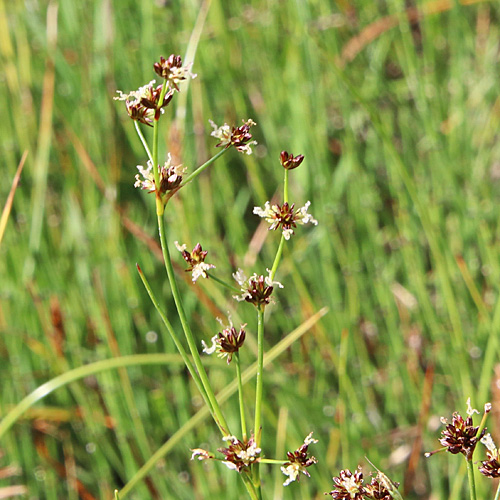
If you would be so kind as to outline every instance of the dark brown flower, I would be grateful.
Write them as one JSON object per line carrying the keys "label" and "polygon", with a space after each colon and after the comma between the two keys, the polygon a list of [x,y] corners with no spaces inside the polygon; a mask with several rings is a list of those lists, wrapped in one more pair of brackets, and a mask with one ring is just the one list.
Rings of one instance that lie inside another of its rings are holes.
{"label": "dark brown flower", "polygon": [[[364,486],[365,492],[366,497],[370,499],[377,500],[392,500],[393,496],[387,486],[387,482],[391,481],[384,475],[385,480],[383,481],[379,480],[380,472],[377,477],[373,477],[369,485]],[[389,484],[395,489],[399,488],[399,483],[394,483],[390,482]]]}
{"label": "dark brown flower", "polygon": [[157,74],[168,81],[170,85],[172,85],[176,91],[179,91],[178,83],[197,76],[189,71],[193,63],[183,66],[181,56],[172,54],[166,59],[161,56],[160,62],[154,63],[154,69]]}
{"label": "dark brown flower", "polygon": [[225,461],[222,462],[229,468],[240,472],[245,468],[252,464],[260,461],[260,457],[261,449],[257,445],[253,436],[247,442],[242,442],[233,436],[227,436],[224,440],[232,443],[226,448],[217,449],[225,456]]}
{"label": "dark brown flower", "polygon": [[338,477],[333,477],[333,480],[335,489],[328,493],[324,493],[331,495],[333,499],[346,500],[363,500],[363,496],[365,493],[365,489],[363,485],[363,475],[361,470],[359,467],[353,474],[349,469],[341,470]]}
{"label": "dark brown flower", "polygon": [[181,252],[184,259],[187,263],[189,267],[184,271],[188,272],[192,272],[192,281],[195,282],[199,277],[208,278],[206,271],[216,266],[204,262],[208,252],[203,250],[199,242],[190,253],[186,249],[186,245],[180,245],[176,240],[175,244],[177,249]]}
{"label": "dark brown flower", "polygon": [[257,144],[256,141],[251,141],[252,137],[251,133],[249,131],[251,126],[255,125],[257,124],[250,119],[239,127],[230,127],[229,125],[225,124],[219,127],[211,120],[208,120],[214,129],[210,136],[215,137],[221,141],[215,147],[221,147],[228,148],[233,145],[239,152],[243,152],[247,154],[252,154],[251,146]]}
{"label": "dark brown flower", "polygon": [[450,453],[455,454],[461,453],[465,456],[467,460],[471,460],[475,448],[479,440],[484,436],[486,429],[482,430],[481,434],[477,436],[479,427],[473,425],[473,421],[471,416],[469,416],[464,420],[458,412],[455,412],[452,417],[452,422],[447,424],[445,430],[442,430],[440,442]]}
{"label": "dark brown flower", "polygon": [[287,170],[291,170],[297,168],[301,164],[304,159],[304,155],[298,155],[295,157],[291,154],[283,150],[280,154],[280,161],[283,167]]}
{"label": "dark brown flower", "polygon": [[295,480],[299,481],[300,473],[301,472],[310,478],[310,473],[305,469],[317,463],[317,459],[313,456],[308,456],[308,446],[312,443],[317,443],[318,441],[312,438],[312,431],[305,439],[303,445],[293,452],[287,452],[288,461],[281,467],[281,471],[289,478],[282,484],[286,486]]}
{"label": "dark brown flower", "polygon": [[229,364],[232,359],[232,355],[237,352],[243,345],[245,340],[246,334],[245,330],[243,328],[247,325],[242,325],[239,332],[232,326],[223,330],[223,331],[216,334],[212,339],[212,345],[209,347],[202,341],[204,347],[203,352],[210,354],[216,352],[219,357],[223,358],[227,356],[227,363]]}
{"label": "dark brown flower", "polygon": [[253,213],[265,219],[270,225],[269,230],[274,230],[281,228],[283,236],[287,240],[289,240],[298,224],[304,224],[311,223],[317,226],[318,222],[308,212],[310,201],[306,202],[305,206],[295,210],[295,204],[289,205],[288,202],[284,202],[282,206],[276,204],[271,206],[270,202],[266,201],[264,208],[254,207]]}
{"label": "dark brown flower", "polygon": [[239,301],[246,301],[253,304],[257,307],[266,305],[272,302],[271,295],[275,285],[284,288],[281,283],[272,280],[270,269],[268,276],[259,275],[255,274],[247,279],[245,275],[241,269],[238,270],[233,276],[240,286],[242,294],[233,297]]}

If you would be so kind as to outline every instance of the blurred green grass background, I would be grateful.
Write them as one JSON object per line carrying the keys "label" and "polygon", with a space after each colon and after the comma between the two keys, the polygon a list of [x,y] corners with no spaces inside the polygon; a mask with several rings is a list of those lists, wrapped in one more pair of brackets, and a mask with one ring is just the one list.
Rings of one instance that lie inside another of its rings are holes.
{"label": "blurred green grass background", "polygon": [[[497,404],[487,424],[494,434],[499,420],[500,233],[498,222],[500,185],[499,8],[497,2],[392,0],[202,2],[89,0],[84,2],[0,0],[0,103],[0,153],[3,160],[0,206],[4,205],[23,151],[29,151],[0,250],[0,409],[2,417],[28,393],[51,378],[89,362],[127,354],[175,352],[137,276],[134,263],[139,262],[175,323],[174,305],[155,249],[157,232],[152,197],[132,187],[137,164],[145,164],[145,156],[122,104],[112,100],[117,88],[128,92],[153,79],[152,63],[175,52],[184,55],[195,24],[206,13],[193,68],[198,75],[183,98],[171,105],[161,146],[192,169],[216,153],[208,119],[236,124],[249,117],[256,121],[257,151],[249,157],[230,152],[170,202],[166,215],[171,238],[193,246],[199,240],[226,280],[237,267],[261,271],[272,263],[279,235],[265,231],[251,211],[281,190],[280,150],[305,154],[305,163],[291,175],[291,200],[301,206],[309,199],[318,228],[299,228],[287,248],[277,277],[285,286],[266,319],[266,341],[269,348],[326,305],[330,312],[265,371],[264,448],[268,456],[297,448],[311,430],[320,441],[310,449],[319,460],[308,478],[282,489],[283,476],[277,467],[263,472],[265,499],[322,499],[340,468],[367,467],[365,456],[401,485],[405,498],[466,498],[463,459],[443,454],[424,461],[422,453],[438,447],[439,416],[465,410],[467,396],[480,409],[487,400]],[[173,364],[106,372],[57,390],[27,412],[0,443],[0,467],[12,466],[0,486],[26,485],[28,499],[109,499],[202,404],[184,368]],[[137,499],[245,498],[237,475],[218,464],[191,463],[189,447],[221,447],[216,427],[207,419],[176,446],[126,498]],[[209,339],[220,327],[214,318],[231,312],[234,322],[247,322],[250,339],[242,362],[254,361],[256,325],[252,310],[236,303],[209,280],[194,286],[183,282],[186,304],[198,341]],[[222,390],[235,376],[231,366],[207,360],[213,385]],[[222,407],[234,426],[239,416],[235,399]],[[477,477],[480,498],[491,496],[492,483]],[[186,279],[180,254],[175,254],[180,278]],[[253,399],[253,384],[246,385],[248,398]]]}

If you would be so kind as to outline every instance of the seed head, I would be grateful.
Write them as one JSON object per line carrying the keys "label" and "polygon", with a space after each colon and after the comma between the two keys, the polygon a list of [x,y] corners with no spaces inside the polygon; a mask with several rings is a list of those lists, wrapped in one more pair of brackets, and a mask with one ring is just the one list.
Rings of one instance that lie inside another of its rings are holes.
{"label": "seed head", "polygon": [[479,472],[485,476],[492,478],[496,478],[500,477],[500,457],[499,451],[493,441],[490,434],[486,434],[481,440],[481,444],[482,442],[487,448],[487,453],[488,460],[481,462],[481,466],[479,468]]}
{"label": "seed head", "polygon": [[479,429],[480,428],[473,425],[472,416],[469,416],[464,420],[458,412],[455,412],[452,417],[452,422],[448,424],[445,420],[446,427],[442,432],[440,442],[450,453],[455,454],[462,453],[466,458],[468,460],[472,459],[473,452],[479,440],[484,436],[486,429],[483,429],[480,435],[476,436]]}
{"label": "seed head", "polygon": [[287,170],[291,170],[296,168],[300,166],[300,165],[304,159],[304,155],[299,155],[295,156],[285,151],[280,152],[280,161],[282,166]]}
{"label": "seed head", "polygon": [[377,477],[373,477],[369,485],[364,486],[365,492],[365,496],[370,499],[377,500],[392,500],[394,495],[393,491],[399,487],[399,483],[394,483],[387,478],[387,476],[383,475],[383,479],[380,478],[382,473],[378,472]]}

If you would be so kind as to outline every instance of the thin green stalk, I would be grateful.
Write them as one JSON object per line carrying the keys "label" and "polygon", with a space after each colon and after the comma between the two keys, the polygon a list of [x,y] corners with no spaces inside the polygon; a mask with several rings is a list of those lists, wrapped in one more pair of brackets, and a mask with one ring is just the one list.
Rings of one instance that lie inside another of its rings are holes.
{"label": "thin green stalk", "polygon": [[235,360],[236,373],[238,384],[238,390],[240,413],[240,419],[241,423],[242,435],[243,442],[247,441],[246,423],[245,414],[244,400],[243,395],[243,387],[241,373],[240,357],[237,351],[233,356]]}
{"label": "thin green stalk", "polygon": [[278,249],[271,270],[270,276],[271,280],[274,280],[275,275],[277,271],[282,255],[283,250],[285,242],[285,238],[282,234],[281,237]]}
{"label": "thin green stalk", "polygon": [[226,288],[230,290],[234,293],[240,294],[241,293],[240,289],[222,280],[216,276],[212,274],[207,272],[206,274],[212,279]]}
{"label": "thin green stalk", "polygon": [[216,398],[201,360],[191,329],[187,320],[182,301],[175,277],[166,239],[165,226],[162,215],[157,215],[161,246],[166,270],[174,300],[190,351],[193,357],[194,362],[204,388],[212,406],[214,411],[214,416],[224,436],[230,435],[229,429]]}
{"label": "thin green stalk", "polygon": [[224,154],[229,148],[225,148],[219,152],[198,168],[184,179],[180,187],[181,187],[187,184],[200,174],[209,166]]}
{"label": "thin green stalk", "polygon": [[184,348],[167,317],[161,308],[157,299],[153,292],[151,287],[139,265],[137,265],[138,272],[152,302],[159,314],[184,362],[190,373],[195,383],[210,411],[213,417],[214,414],[212,405],[209,399],[199,376],[193,364],[189,358]]}
{"label": "thin green stalk", "polygon": [[141,131],[137,120],[134,120],[134,125],[137,133],[146,152],[150,161],[154,164],[152,154],[144,137],[144,136]]}
{"label": "thin green stalk", "polygon": [[261,428],[262,398],[263,394],[263,375],[264,335],[264,308],[260,306],[257,308],[258,322],[257,342],[258,344],[256,386],[255,420],[255,424],[254,433],[257,445],[260,446]]}
{"label": "thin green stalk", "polygon": [[[159,191],[160,181],[160,176],[158,166],[158,155],[159,133],[159,119],[161,116],[161,112],[158,117],[154,119],[153,124],[153,150],[152,159],[153,167],[154,179],[156,190],[156,210],[158,217],[162,216],[164,212],[164,205]],[[164,80],[160,97],[158,103],[158,109],[161,109],[167,89],[168,84],[167,80]]]}
{"label": "thin green stalk", "polygon": [[[147,476],[150,471],[154,469],[155,465],[169,453],[180,443],[184,441],[186,435],[195,429],[204,422],[209,413],[208,407],[204,406],[187,422],[178,429],[147,461],[135,474],[120,491],[120,495],[123,499],[129,492],[133,490],[138,483]],[[264,359],[264,367],[270,365],[279,355],[285,351],[308,331],[328,312],[328,308],[323,308],[308,319],[279,342],[268,351]],[[218,393],[217,398],[220,404],[228,400],[237,390],[238,385],[236,380],[234,380]],[[256,374],[258,369],[256,361],[242,373],[242,379],[243,385],[253,378]]]}
{"label": "thin green stalk", "polygon": [[[258,318],[257,347],[257,364],[256,387],[256,392],[254,428],[254,436],[258,447],[260,447],[261,441],[262,423],[261,425],[262,408],[263,386],[263,376],[264,336],[264,309],[262,306],[258,306],[257,311]],[[254,464],[254,483],[260,496],[260,477],[259,464]]]}
{"label": "thin green stalk", "polygon": [[476,493],[475,485],[474,470],[473,464],[472,459],[466,459],[467,467],[468,479],[469,483],[470,495],[471,500],[477,500]]}
{"label": "thin green stalk", "polygon": [[289,170],[287,169],[285,169],[284,180],[284,202],[288,202],[288,191],[289,191],[288,187],[289,183],[288,184],[289,174]]}

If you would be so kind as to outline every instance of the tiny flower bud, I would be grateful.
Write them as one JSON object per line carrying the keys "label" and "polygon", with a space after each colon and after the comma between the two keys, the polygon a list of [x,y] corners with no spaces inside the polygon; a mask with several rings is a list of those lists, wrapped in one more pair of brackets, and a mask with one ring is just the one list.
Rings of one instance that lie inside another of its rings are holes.
{"label": "tiny flower bud", "polygon": [[304,159],[304,155],[299,155],[295,157],[291,154],[285,151],[280,152],[280,157],[281,165],[287,170],[291,170],[296,168],[300,166],[300,165]]}

